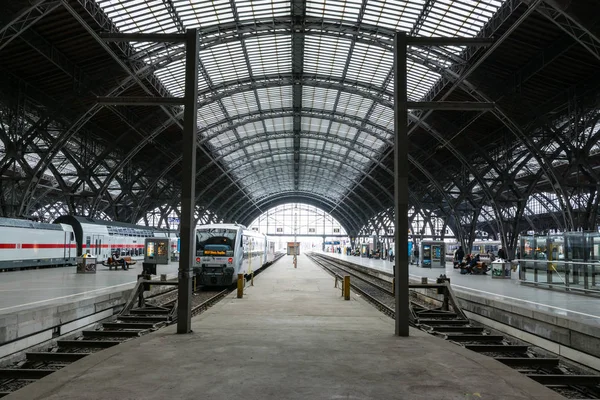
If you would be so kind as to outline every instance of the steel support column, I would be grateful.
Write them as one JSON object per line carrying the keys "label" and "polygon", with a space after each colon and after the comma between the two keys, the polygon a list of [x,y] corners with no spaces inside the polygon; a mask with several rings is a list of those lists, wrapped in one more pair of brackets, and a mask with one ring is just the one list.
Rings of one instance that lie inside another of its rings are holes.
{"label": "steel support column", "polygon": [[185,101],[182,158],[182,184],[180,233],[181,247],[181,253],[178,278],[179,282],[177,314],[177,333],[182,334],[191,332],[191,297],[192,289],[191,270],[194,260],[193,252],[195,243],[194,233],[195,209],[195,188],[196,166],[197,136],[197,111],[196,107],[198,87],[198,72],[199,38],[197,29],[191,29],[186,32],[186,57],[185,80]]}
{"label": "steel support column", "polygon": [[408,253],[408,149],[408,128],[407,87],[407,37],[405,32],[397,32],[395,38],[394,107],[395,127],[394,162],[395,176],[394,181],[395,185],[395,254],[396,258],[394,270],[395,280],[395,336],[409,336],[409,291],[408,282],[409,276]]}

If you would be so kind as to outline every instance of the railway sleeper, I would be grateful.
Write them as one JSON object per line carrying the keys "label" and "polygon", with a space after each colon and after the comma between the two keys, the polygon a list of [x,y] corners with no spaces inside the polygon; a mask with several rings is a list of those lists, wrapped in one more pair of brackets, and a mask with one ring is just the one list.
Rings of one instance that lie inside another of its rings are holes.
{"label": "railway sleeper", "polygon": [[141,308],[137,309],[129,310],[129,314],[142,315],[161,315],[168,314],[172,311],[171,310],[165,309],[145,308]]}
{"label": "railway sleeper", "polygon": [[0,379],[11,379],[34,380],[39,379],[44,377],[54,372],[54,369],[0,369]]}
{"label": "railway sleeper", "polygon": [[459,333],[468,334],[479,333],[483,333],[484,329],[483,327],[463,326],[435,326],[430,328],[433,332],[444,333]]}
{"label": "railway sleeper", "polygon": [[121,315],[123,316],[118,316],[117,319],[121,321],[136,322],[165,322],[169,321],[170,317],[167,315],[144,316],[140,315],[141,316],[127,315]]}
{"label": "railway sleeper", "polygon": [[600,375],[574,375],[552,374],[526,374],[526,376],[536,381],[537,382],[547,386],[595,386],[600,384]]}
{"label": "railway sleeper", "polygon": [[82,340],[58,340],[57,344],[59,348],[108,348],[121,343],[120,341],[104,341]]}
{"label": "railway sleeper", "polygon": [[138,322],[140,323],[132,322],[109,322],[101,324],[104,329],[137,329],[141,330],[148,329],[157,329],[162,327],[167,324],[164,322],[155,323],[147,322]]}
{"label": "railway sleeper", "polygon": [[469,344],[464,346],[467,349],[477,352],[482,352],[505,353],[527,353],[529,346],[523,345],[505,345],[473,344]]}
{"label": "railway sleeper", "polygon": [[455,319],[451,320],[445,319],[424,319],[418,318],[418,319],[417,323],[423,325],[437,326],[442,325],[469,325],[471,321],[464,319]]}
{"label": "railway sleeper", "polygon": [[51,352],[30,352],[26,353],[26,357],[27,361],[34,362],[73,362],[78,360],[88,355],[90,353],[73,353]]}
{"label": "railway sleeper", "polygon": [[558,367],[560,360],[557,358],[518,357],[494,357],[494,359],[508,366],[515,367],[545,368],[554,368]]}
{"label": "railway sleeper", "polygon": [[491,335],[463,334],[465,335],[457,334],[445,334],[447,340],[458,342],[494,342],[499,343],[503,341],[504,337],[500,335]]}
{"label": "railway sleeper", "polygon": [[87,338],[100,337],[136,337],[150,332],[150,330],[147,329],[143,330],[110,330],[88,331],[83,331],[83,336]]}
{"label": "railway sleeper", "polygon": [[425,317],[434,318],[457,318],[457,314],[453,312],[439,311],[425,310],[427,311],[417,311],[417,316],[425,318]]}

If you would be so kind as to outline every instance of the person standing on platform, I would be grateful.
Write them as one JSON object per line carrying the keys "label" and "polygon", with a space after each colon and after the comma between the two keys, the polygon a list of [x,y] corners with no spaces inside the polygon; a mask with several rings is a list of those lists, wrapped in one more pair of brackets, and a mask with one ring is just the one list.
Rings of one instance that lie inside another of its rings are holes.
{"label": "person standing on platform", "polygon": [[499,248],[498,253],[498,258],[503,259],[501,260],[505,260],[507,259],[507,255],[505,250],[503,248]]}
{"label": "person standing on platform", "polygon": [[414,255],[415,261],[418,266],[419,264],[419,257],[420,255],[418,245],[416,248],[415,246]]}
{"label": "person standing on platform", "polygon": [[465,254],[463,249],[462,246],[459,246],[455,253],[455,262],[456,260],[457,264],[461,264],[464,258]]}
{"label": "person standing on platform", "polygon": [[394,261],[394,257],[393,248],[390,248],[389,251],[389,261],[392,262]]}

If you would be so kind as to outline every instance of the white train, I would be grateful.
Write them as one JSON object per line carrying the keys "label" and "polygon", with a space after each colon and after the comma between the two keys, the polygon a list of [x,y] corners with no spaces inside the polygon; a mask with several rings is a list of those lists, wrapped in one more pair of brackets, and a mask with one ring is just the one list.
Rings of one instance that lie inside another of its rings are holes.
{"label": "white train", "polygon": [[98,262],[105,260],[111,255],[118,252],[123,256],[129,256],[135,259],[143,259],[144,241],[146,237],[170,237],[172,250],[176,250],[178,237],[174,232],[155,228],[117,222],[97,220],[85,217],[67,216],[61,216],[52,224],[38,223],[26,220],[0,218],[0,270],[44,266],[58,266],[75,265],[75,257],[86,253],[98,258]]}
{"label": "white train", "polygon": [[227,286],[235,282],[239,273],[246,275],[258,270],[266,264],[274,260],[275,252],[275,242],[268,239],[266,235],[247,229],[243,226],[235,224],[213,224],[199,226],[195,228],[196,239],[194,264],[193,269],[199,283],[208,286]]}
{"label": "white train", "polygon": [[70,225],[38,223],[26,220],[0,218],[0,270],[44,266],[54,266],[71,265],[75,263],[76,249],[76,243],[73,229]]}

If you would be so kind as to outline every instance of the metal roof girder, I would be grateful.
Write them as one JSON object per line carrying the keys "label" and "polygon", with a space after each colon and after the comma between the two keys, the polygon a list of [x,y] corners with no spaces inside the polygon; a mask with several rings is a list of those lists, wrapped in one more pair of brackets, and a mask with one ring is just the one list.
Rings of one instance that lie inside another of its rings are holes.
{"label": "metal roof girder", "polygon": [[[338,186],[343,189],[342,192],[345,191],[354,192],[354,189],[351,188],[349,189],[342,185],[337,181],[329,179],[320,175],[306,174],[309,176],[316,178],[320,178],[325,179],[331,182],[334,186]],[[364,204],[368,208],[373,212],[374,211],[369,203],[364,200],[361,196],[357,196]],[[248,177],[253,175],[252,172],[244,176],[237,176],[238,180],[242,181]],[[380,203],[378,198],[371,193],[367,191],[373,197],[374,201],[378,203],[383,208],[382,204]],[[265,171],[270,170],[276,167],[276,165],[273,165],[262,169],[261,171]],[[349,178],[348,177],[347,180],[352,181]],[[354,183],[357,182],[351,181]],[[295,190],[293,191],[300,192]],[[268,178],[263,178],[266,179]],[[361,185],[356,185],[359,186]]]}

